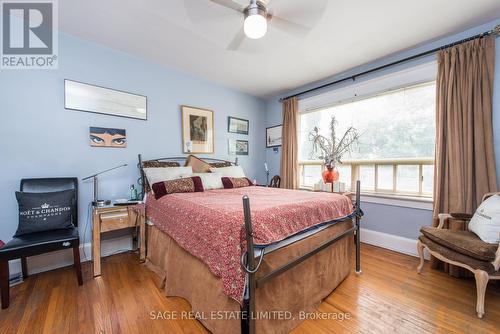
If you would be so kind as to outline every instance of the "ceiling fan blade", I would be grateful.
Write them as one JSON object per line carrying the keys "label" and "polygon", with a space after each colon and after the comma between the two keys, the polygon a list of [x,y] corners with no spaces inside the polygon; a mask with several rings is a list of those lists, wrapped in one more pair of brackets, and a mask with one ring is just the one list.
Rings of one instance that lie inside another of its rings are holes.
{"label": "ceiling fan blade", "polygon": [[270,24],[274,27],[287,33],[295,36],[299,35],[300,36],[304,36],[309,33],[311,29],[308,27],[302,25],[283,18],[276,16],[272,16],[270,22]]}
{"label": "ceiling fan blade", "polygon": [[222,6],[239,12],[242,13],[244,9],[240,4],[235,2],[231,0],[209,0],[217,4]]}
{"label": "ceiling fan blade", "polygon": [[230,43],[227,47],[226,50],[229,50],[234,51],[238,49],[242,43],[245,38],[246,38],[243,28],[241,28]]}

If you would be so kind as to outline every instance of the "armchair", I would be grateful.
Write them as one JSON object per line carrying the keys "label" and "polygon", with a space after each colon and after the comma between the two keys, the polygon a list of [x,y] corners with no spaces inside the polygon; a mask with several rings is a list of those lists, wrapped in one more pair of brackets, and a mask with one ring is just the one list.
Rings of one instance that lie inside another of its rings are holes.
{"label": "armchair", "polygon": [[[489,280],[500,280],[500,245],[491,244],[484,242],[478,237],[467,229],[464,231],[456,231],[444,229],[446,222],[450,220],[462,221],[466,226],[473,215],[465,213],[442,213],[438,215],[439,223],[437,227],[422,227],[420,236],[417,243],[417,250],[420,258],[420,262],[417,271],[421,274],[424,263],[424,249],[427,249],[431,255],[442,261],[471,271],[475,276],[477,297],[476,304],[476,312],[478,317],[482,318],[485,312],[484,305],[486,289]],[[499,193],[489,193],[484,195],[482,201],[491,196]]]}

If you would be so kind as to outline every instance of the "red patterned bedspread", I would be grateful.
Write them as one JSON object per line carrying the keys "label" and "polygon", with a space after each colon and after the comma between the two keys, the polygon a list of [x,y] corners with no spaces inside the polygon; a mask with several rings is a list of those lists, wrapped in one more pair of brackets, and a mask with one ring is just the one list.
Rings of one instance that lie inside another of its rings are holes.
{"label": "red patterned bedspread", "polygon": [[180,193],[167,195],[155,201],[154,196],[148,196],[146,211],[147,217],[161,230],[169,235],[184,249],[205,263],[216,276],[222,278],[224,294],[242,303],[244,289],[244,273],[240,266],[240,256],[246,249],[242,196],[249,195],[255,244],[267,244],[281,240],[314,225],[349,215],[352,211],[351,199],[342,195],[322,192],[318,193],[314,192],[250,186],[242,188],[213,190],[195,193]]}

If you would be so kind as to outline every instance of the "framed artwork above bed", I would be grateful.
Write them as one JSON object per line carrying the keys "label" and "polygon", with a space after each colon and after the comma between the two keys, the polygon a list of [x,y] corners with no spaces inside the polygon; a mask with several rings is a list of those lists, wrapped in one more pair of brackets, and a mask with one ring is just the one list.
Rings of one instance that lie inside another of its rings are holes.
{"label": "framed artwork above bed", "polygon": [[182,114],[182,137],[183,153],[214,153],[214,119],[212,110],[188,106],[181,106]]}
{"label": "framed artwork above bed", "polygon": [[248,155],[249,153],[249,145],[247,140],[243,140],[229,139],[228,142],[228,148],[229,146],[228,153],[231,155]]}
{"label": "framed artwork above bed", "polygon": [[231,133],[243,134],[248,135],[249,133],[249,121],[244,119],[228,116],[228,132]]}

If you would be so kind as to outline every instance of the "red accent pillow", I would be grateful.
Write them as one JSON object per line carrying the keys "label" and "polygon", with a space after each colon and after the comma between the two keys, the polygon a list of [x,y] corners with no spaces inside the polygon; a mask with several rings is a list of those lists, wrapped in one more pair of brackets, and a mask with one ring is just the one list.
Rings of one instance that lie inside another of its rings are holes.
{"label": "red accent pillow", "polygon": [[221,177],[221,180],[225,189],[229,189],[236,188],[251,186],[253,185],[252,181],[245,177],[238,178],[230,177]]}
{"label": "red accent pillow", "polygon": [[152,185],[152,187],[156,200],[166,195],[176,193],[201,192],[205,191],[204,190],[201,178],[198,176],[193,176],[195,177],[184,178],[158,182]]}
{"label": "red accent pillow", "polygon": [[0,248],[2,248],[5,244],[1,239],[0,242]]}

